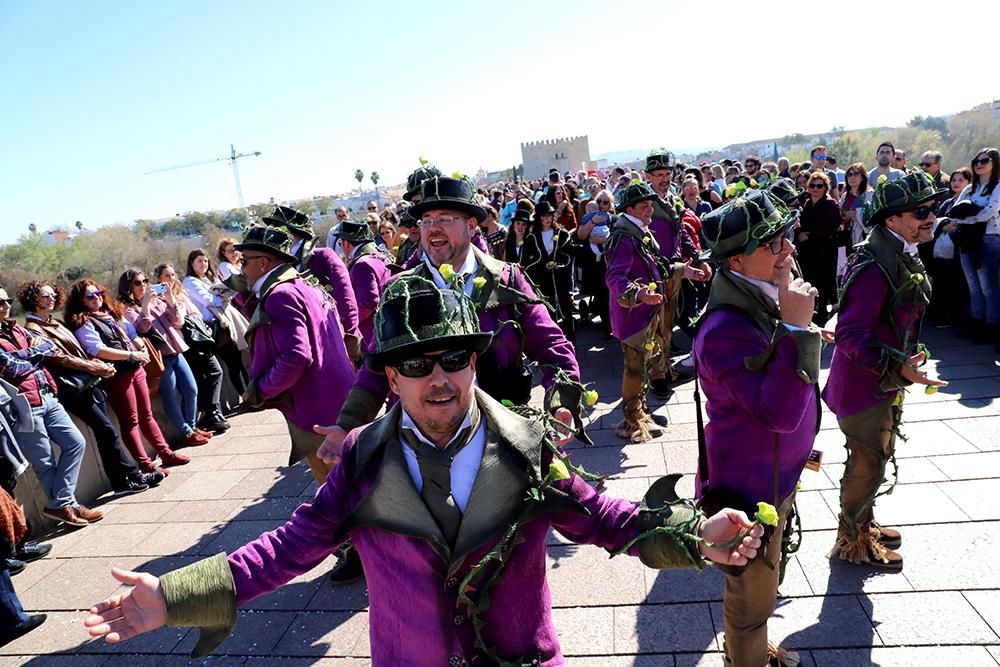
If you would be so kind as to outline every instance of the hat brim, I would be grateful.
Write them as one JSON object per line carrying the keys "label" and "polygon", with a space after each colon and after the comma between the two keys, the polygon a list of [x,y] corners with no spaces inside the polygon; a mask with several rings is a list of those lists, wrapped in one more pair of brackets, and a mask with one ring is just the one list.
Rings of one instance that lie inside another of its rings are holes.
{"label": "hat brim", "polygon": [[659,197],[654,193],[639,198],[628,202],[620,206],[616,206],[616,212],[620,214],[624,214],[627,208],[635,205],[644,201],[652,201],[657,199]]}
{"label": "hat brim", "polygon": [[[775,225],[763,238],[758,246],[759,248],[765,242],[785,233],[799,220],[799,211],[793,210],[789,216],[779,224]],[[743,253],[744,248],[720,255],[716,253],[711,249],[703,250],[699,255],[699,259],[703,261],[719,262]]]}
{"label": "hat brim", "polygon": [[488,217],[486,209],[482,207],[463,200],[440,198],[434,198],[429,200],[422,200],[409,209],[410,213],[415,219],[419,219],[425,211],[434,210],[456,210],[474,216],[478,222],[482,222]]}
{"label": "hat brim", "polygon": [[408,191],[401,196],[404,201],[410,202],[414,196],[420,194],[419,188],[418,190]]}
{"label": "hat brim", "polygon": [[241,252],[245,250],[257,250],[280,258],[286,262],[296,262],[297,258],[293,255],[286,253],[266,244],[254,242],[234,244],[233,248]]}
{"label": "hat brim", "polygon": [[345,240],[352,244],[356,244],[370,242],[374,242],[374,235],[369,234],[369,235],[360,236],[348,233],[346,234],[343,232],[342,223],[335,226],[332,231],[332,234],[339,239]]}
{"label": "hat brim", "polygon": [[382,372],[386,366],[390,366],[402,359],[429,352],[444,350],[469,350],[481,355],[489,347],[493,336],[489,333],[478,333],[474,334],[443,336],[415,342],[395,347],[385,352],[375,352],[367,354],[365,358],[365,363],[368,368],[377,372]]}
{"label": "hat brim", "polygon": [[869,228],[882,223],[890,216],[910,211],[932,201],[941,201],[953,195],[948,189],[940,189],[929,193],[915,201],[909,202],[906,206],[880,210],[875,213],[866,223]]}
{"label": "hat brim", "polygon": [[312,238],[316,236],[311,224],[307,227],[305,227],[284,221],[273,217],[266,216],[261,218],[261,222],[271,227],[284,227],[291,232]]}

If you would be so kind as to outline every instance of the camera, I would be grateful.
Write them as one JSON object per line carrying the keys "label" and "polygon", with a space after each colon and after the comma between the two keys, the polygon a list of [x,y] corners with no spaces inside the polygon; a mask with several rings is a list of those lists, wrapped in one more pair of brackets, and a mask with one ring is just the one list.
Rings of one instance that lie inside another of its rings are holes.
{"label": "camera", "polygon": [[167,285],[163,283],[158,283],[150,285],[150,291],[157,296],[161,297],[165,295],[168,289]]}

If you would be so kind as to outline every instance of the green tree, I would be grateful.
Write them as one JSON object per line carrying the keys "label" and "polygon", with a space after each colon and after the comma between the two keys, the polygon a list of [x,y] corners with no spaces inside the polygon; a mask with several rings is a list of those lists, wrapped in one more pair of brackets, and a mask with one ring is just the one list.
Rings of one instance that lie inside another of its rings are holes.
{"label": "green tree", "polygon": [[376,193],[377,195],[378,190],[377,186],[380,179],[380,176],[377,171],[372,171],[369,177],[373,184]]}
{"label": "green tree", "polygon": [[354,177],[359,183],[359,192],[361,191],[361,187],[364,177],[364,173],[361,169],[357,169],[354,173]]}

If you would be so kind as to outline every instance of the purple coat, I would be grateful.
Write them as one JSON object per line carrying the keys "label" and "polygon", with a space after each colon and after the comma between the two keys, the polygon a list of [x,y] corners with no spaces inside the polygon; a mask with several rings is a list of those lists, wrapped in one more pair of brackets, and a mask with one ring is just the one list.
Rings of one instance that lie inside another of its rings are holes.
{"label": "purple coat", "polygon": [[[889,307],[891,288],[884,274],[877,264],[870,264],[863,268],[850,284],[842,298],[835,334],[835,349],[830,368],[829,378],[823,392],[823,399],[838,418],[846,418],[859,413],[891,397],[899,388],[882,391],[879,384],[892,365],[899,366],[886,353],[886,348],[900,349],[899,335],[890,318]],[[918,307],[900,308],[896,314],[897,320],[906,324],[909,340],[908,349],[900,351],[911,356],[918,338],[923,309]]]}
{"label": "purple coat", "polygon": [[[541,478],[548,469],[551,453],[540,445],[542,425],[509,414],[501,420],[489,417],[503,408],[477,391],[487,428],[487,445],[453,551],[448,547],[409,476],[398,439],[399,406],[373,424],[352,431],[347,437],[343,462],[333,470],[311,503],[301,505],[284,526],[265,534],[227,556],[240,606],[317,566],[349,536],[364,564],[370,600],[369,621],[372,662],[375,667],[405,665],[412,667],[457,664],[476,655],[472,622],[457,601],[458,583],[493,546],[525,505],[528,466]],[[564,664],[551,614],[551,597],[546,578],[546,537],[550,526],[575,543],[599,545],[610,551],[620,550],[639,530],[637,503],[601,495],[579,477],[572,475],[553,486],[567,496],[548,494],[540,512],[521,527],[523,540],[517,543],[496,586],[490,592],[490,606],[483,615],[485,640],[502,657],[537,657],[543,666]]]}
{"label": "purple coat", "polygon": [[622,342],[648,327],[655,311],[663,306],[638,303],[631,307],[622,304],[622,296],[626,294],[634,283],[645,285],[651,282],[656,282],[662,294],[663,277],[653,258],[653,242],[643,242],[644,237],[653,238],[648,232],[643,237],[632,223],[620,217],[614,224],[628,231],[615,236],[605,247],[605,259],[607,266],[605,280],[610,296],[610,314],[612,334]]}
{"label": "purple coat", "polygon": [[373,330],[375,312],[380,302],[382,292],[392,276],[392,272],[389,267],[387,258],[377,251],[356,256],[350,263],[350,279],[357,305],[358,325],[363,345],[367,344],[374,339]]}
{"label": "purple coat", "polygon": [[[521,359],[522,354],[542,366],[542,384],[548,388],[554,383],[555,371],[550,366],[562,369],[573,379],[579,381],[580,375],[574,348],[553,320],[546,306],[541,303],[501,304],[492,296],[497,293],[492,287],[498,279],[502,283],[509,281],[511,287],[532,299],[537,299],[536,292],[519,268],[494,258],[476,248],[469,249],[475,253],[479,266],[478,276],[487,278],[487,284],[479,295],[477,310],[481,331],[496,333],[490,348],[498,368],[510,368]],[[352,428],[372,421],[391,391],[385,374],[375,372],[364,366],[359,370],[352,395],[337,421],[338,426]],[[431,280],[430,272],[422,262],[412,272]],[[365,395],[364,406],[358,405],[358,410],[353,409],[353,397]],[[521,328],[520,335],[514,326],[501,326],[501,322],[516,321]],[[375,351],[375,344],[366,342],[366,349]]]}
{"label": "purple coat", "polygon": [[341,324],[345,334],[361,337],[358,326],[359,322],[358,306],[352,286],[351,277],[345,264],[337,252],[330,248],[318,247],[312,249],[305,259],[307,272],[316,278],[322,287],[330,293],[335,302]]}
{"label": "purple coat", "polygon": [[[771,340],[746,317],[732,309],[718,309],[708,313],[698,329],[693,348],[701,388],[706,398],[707,422],[705,432],[709,477],[712,487],[724,487],[741,493],[749,503],[773,502],[774,432],[779,434],[779,485],[781,498],[785,498],[793,491],[811,451],[819,424],[820,406],[816,385],[808,383],[798,376],[798,349],[792,336],[785,336],[778,340],[772,356],[762,371],[751,371],[745,364],[745,359],[765,352]],[[700,493],[700,477],[696,486]]]}
{"label": "purple coat", "polygon": [[248,391],[254,401],[263,400],[281,411],[287,420],[304,430],[311,431],[314,424],[328,424],[337,414],[356,375],[344,343],[344,334],[336,308],[325,292],[307,283],[288,265],[273,272],[261,291],[261,300],[250,322],[247,334],[250,350],[249,374],[251,381]]}

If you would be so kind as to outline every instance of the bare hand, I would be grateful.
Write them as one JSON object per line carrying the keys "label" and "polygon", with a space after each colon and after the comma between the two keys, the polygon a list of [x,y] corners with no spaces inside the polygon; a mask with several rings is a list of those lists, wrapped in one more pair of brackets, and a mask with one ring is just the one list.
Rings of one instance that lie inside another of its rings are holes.
{"label": "bare hand", "polygon": [[647,287],[640,290],[637,295],[640,302],[650,305],[660,305],[664,300],[663,295],[653,291],[650,291]]}
{"label": "bare hand", "polygon": [[[704,541],[700,546],[701,554],[716,563],[735,566],[741,566],[756,557],[758,551],[761,547],[761,537],[763,533],[763,527],[750,521],[745,513],[730,508],[726,508],[704,521],[698,534]],[[706,546],[710,544],[725,544],[731,542],[744,532],[750,531],[734,548],[722,549]]]}
{"label": "bare hand", "polygon": [[142,302],[142,306],[147,306],[152,300],[156,295],[152,290],[147,287],[143,295]]}
{"label": "bare hand", "polygon": [[556,420],[567,427],[567,429],[558,431],[556,435],[555,445],[562,447],[571,441],[575,437],[574,422],[572,414],[569,409],[560,406],[553,415]]}
{"label": "bare hand", "polygon": [[83,622],[92,637],[104,636],[107,642],[114,643],[126,640],[143,633],[152,631],[165,625],[167,621],[167,609],[158,578],[153,575],[112,568],[112,576],[121,583],[133,586],[130,590],[113,596],[95,605]]}
{"label": "bare hand", "polygon": [[325,436],[324,440],[317,451],[317,457],[327,463],[335,465],[340,462],[342,453],[343,443],[347,435],[347,431],[338,426],[325,426],[314,425],[313,430],[317,433]]}
{"label": "bare hand", "polygon": [[938,387],[943,387],[948,385],[948,381],[930,379],[919,367],[925,362],[925,357],[924,353],[919,353],[910,357],[909,362],[901,367],[900,374],[903,378],[915,384],[928,385]]}
{"label": "bare hand", "polygon": [[112,364],[100,361],[99,362],[100,365],[97,374],[98,375],[103,378],[109,378],[114,376],[116,371],[115,367]]}
{"label": "bare hand", "polygon": [[797,236],[797,241],[802,242],[808,241],[810,233],[808,232],[800,232]]}
{"label": "bare hand", "polygon": [[835,331],[827,328],[820,329],[821,338],[824,343],[831,344],[835,343]]}
{"label": "bare hand", "polygon": [[149,362],[149,354],[145,351],[136,351],[132,353],[132,359],[139,362],[144,365]]}
{"label": "bare hand", "polygon": [[692,267],[689,261],[684,265],[684,273],[683,277],[689,280],[697,282],[705,282],[711,279],[711,269],[708,264],[702,264],[698,267]]}
{"label": "bare hand", "polygon": [[809,283],[799,278],[791,279],[792,262],[790,258],[786,258],[782,269],[779,275],[779,309],[782,321],[793,326],[804,328],[808,328],[812,318],[818,291]]}

